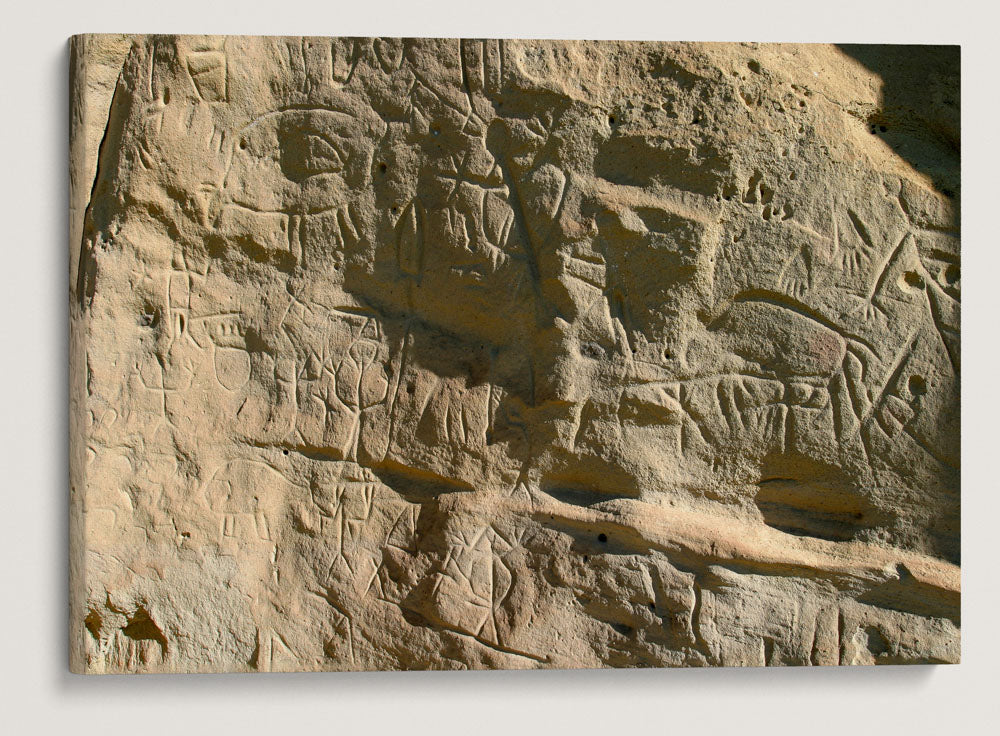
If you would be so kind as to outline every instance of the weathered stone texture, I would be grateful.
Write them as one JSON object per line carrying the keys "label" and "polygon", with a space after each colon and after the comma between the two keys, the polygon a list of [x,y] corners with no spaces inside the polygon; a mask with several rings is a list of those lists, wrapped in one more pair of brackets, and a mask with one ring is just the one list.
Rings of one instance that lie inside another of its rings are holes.
{"label": "weathered stone texture", "polygon": [[566,667],[958,662],[959,656],[959,72],[957,48],[326,38],[89,36],[74,38],[71,223],[72,667],[83,672]]}

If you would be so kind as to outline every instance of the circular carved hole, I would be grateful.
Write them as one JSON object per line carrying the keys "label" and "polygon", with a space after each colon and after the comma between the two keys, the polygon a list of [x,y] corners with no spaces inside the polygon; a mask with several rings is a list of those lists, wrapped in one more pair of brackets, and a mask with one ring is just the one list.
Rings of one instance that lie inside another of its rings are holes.
{"label": "circular carved hole", "polygon": [[607,535],[604,533],[600,533],[598,536],[598,541],[602,543],[607,543],[608,539]]}

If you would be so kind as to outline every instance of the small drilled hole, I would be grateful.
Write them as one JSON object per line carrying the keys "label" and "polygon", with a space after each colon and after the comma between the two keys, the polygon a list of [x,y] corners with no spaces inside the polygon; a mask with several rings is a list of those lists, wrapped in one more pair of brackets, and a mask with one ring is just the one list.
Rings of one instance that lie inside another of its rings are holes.
{"label": "small drilled hole", "polygon": [[607,543],[608,539],[607,535],[604,533],[600,533],[598,536],[598,541],[602,543]]}

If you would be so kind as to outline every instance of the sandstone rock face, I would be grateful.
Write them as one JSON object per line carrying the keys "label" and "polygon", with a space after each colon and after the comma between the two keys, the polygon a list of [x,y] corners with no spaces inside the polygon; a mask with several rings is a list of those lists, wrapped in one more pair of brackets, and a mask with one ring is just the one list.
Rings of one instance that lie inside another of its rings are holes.
{"label": "sandstone rock face", "polygon": [[957,48],[327,38],[86,36],[72,39],[71,665],[79,673],[849,664],[957,662],[960,656],[959,483],[959,96]]}

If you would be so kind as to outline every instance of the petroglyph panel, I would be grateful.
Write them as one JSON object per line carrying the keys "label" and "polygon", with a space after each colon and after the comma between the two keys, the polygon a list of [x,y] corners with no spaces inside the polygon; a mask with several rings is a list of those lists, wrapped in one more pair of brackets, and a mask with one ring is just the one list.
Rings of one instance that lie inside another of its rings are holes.
{"label": "petroglyph panel", "polygon": [[85,673],[948,663],[960,658],[960,205],[958,48],[938,47],[99,35],[72,39],[71,216],[71,667]]}

